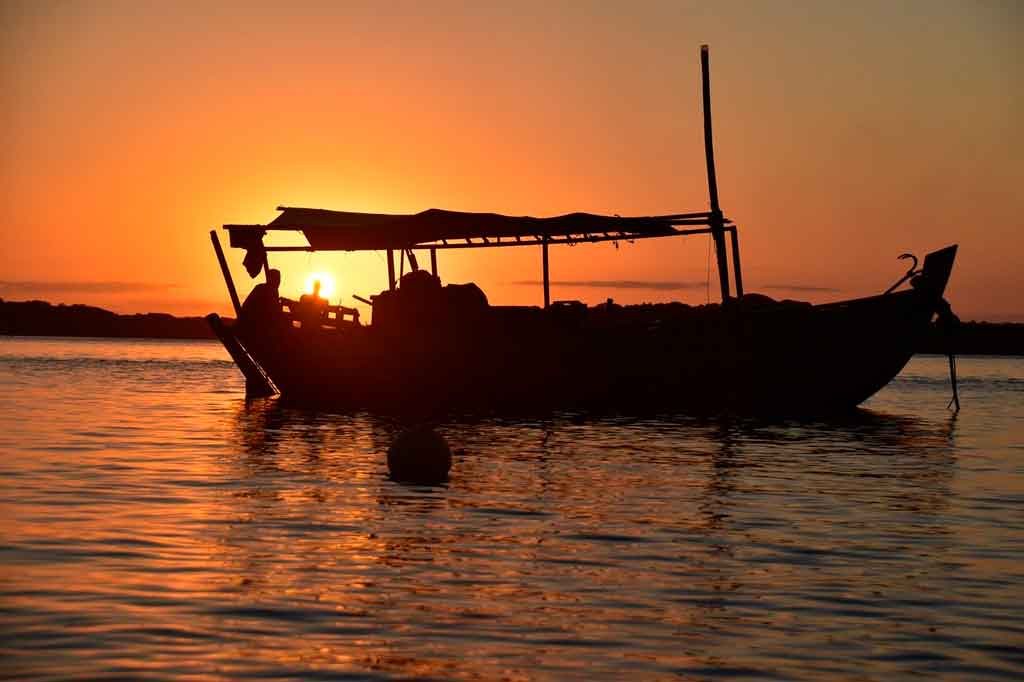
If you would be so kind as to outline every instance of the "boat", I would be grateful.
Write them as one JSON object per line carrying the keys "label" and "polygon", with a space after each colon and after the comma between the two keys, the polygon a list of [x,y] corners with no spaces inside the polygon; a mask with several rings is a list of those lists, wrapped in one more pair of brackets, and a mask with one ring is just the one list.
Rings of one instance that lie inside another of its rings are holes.
{"label": "boat", "polygon": [[[708,50],[701,47],[701,62],[705,149],[709,194],[709,210],[651,216],[623,217],[578,213],[542,218],[432,209],[408,215],[377,214],[279,206],[280,215],[266,225],[225,224],[230,246],[245,252],[243,263],[251,276],[270,275],[268,254],[285,251],[376,251],[386,253],[389,288],[363,302],[372,306],[371,320],[365,325],[354,308],[322,307],[311,318],[298,303],[284,300],[277,307],[283,324],[246,321],[216,230],[210,235],[239,321],[233,325],[214,314],[206,318],[246,377],[248,396],[278,394],[297,403],[346,409],[531,411],[541,409],[648,408],[711,412],[807,414],[851,410],[881,389],[903,369],[934,317],[953,318],[943,295],[955,261],[956,245],[930,253],[883,293],[819,306],[744,293],[737,226],[719,207],[712,138]],[[554,246],[700,235],[713,239],[722,302],[698,306],[675,303],[620,306],[611,301],[595,306],[550,300],[549,249]],[[436,253],[450,249],[497,249],[539,247],[543,274],[544,306],[492,306],[476,284],[441,284]],[[302,233],[306,245],[266,245],[263,238],[273,231]],[[429,256],[430,270],[418,265]]]}

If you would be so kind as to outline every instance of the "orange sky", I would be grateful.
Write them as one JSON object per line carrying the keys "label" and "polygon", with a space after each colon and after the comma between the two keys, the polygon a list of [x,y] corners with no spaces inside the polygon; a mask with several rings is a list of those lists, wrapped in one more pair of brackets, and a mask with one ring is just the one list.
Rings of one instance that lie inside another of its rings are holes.
{"label": "orange sky", "polygon": [[[432,207],[540,215],[585,211],[629,215],[703,210],[707,204],[699,98],[699,44],[710,43],[719,188],[723,208],[740,226],[746,289],[818,302],[881,292],[905,269],[895,256],[960,242],[961,252],[947,297],[964,318],[1024,321],[1024,260],[1021,122],[1024,117],[1024,12],[1017,2],[793,3],[776,2],[470,3],[285,3],[6,2],[0,6],[0,212],[0,298],[92,303],[123,312],[154,311],[195,314],[231,309],[206,233],[224,223],[269,222],[277,205],[411,213]],[[631,285],[553,286],[553,298],[705,301],[707,240],[702,237],[621,245],[584,245],[551,251],[554,282],[625,282]],[[494,303],[540,303],[540,288],[519,283],[540,278],[539,249],[480,250],[439,256],[444,280],[479,282]],[[280,256],[285,294],[296,291],[310,268],[335,271],[343,295],[375,293],[387,285],[383,260],[372,254]],[[236,252],[228,252],[243,296],[251,284]]]}

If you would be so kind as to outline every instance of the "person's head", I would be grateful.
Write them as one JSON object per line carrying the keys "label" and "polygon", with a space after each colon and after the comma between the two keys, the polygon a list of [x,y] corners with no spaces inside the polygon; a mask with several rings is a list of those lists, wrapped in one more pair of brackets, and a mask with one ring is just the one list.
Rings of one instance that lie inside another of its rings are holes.
{"label": "person's head", "polygon": [[313,283],[313,297],[319,297],[321,287],[321,283],[319,279],[315,279]]}
{"label": "person's head", "polygon": [[267,274],[267,283],[271,285],[272,287],[277,288],[279,287],[281,279],[280,271],[276,269],[270,269]]}

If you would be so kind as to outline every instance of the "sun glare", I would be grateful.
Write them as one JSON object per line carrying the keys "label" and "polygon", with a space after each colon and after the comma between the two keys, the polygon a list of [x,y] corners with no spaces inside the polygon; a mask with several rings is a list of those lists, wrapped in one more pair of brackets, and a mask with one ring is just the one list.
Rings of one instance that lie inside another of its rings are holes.
{"label": "sun glare", "polygon": [[322,272],[309,273],[305,281],[304,293],[313,294],[314,282],[319,280],[321,286],[320,291],[320,296],[326,299],[330,299],[334,296],[336,287],[334,278],[330,274]]}

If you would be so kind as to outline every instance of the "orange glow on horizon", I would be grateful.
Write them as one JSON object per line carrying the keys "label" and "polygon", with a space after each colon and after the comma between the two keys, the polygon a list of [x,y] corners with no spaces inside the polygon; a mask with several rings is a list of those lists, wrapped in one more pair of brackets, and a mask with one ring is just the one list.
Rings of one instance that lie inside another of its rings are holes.
{"label": "orange glow on horizon", "polygon": [[[431,208],[544,216],[580,211],[627,216],[708,210],[700,93],[699,45],[710,44],[717,180],[723,211],[739,225],[745,290],[820,302],[880,293],[904,272],[898,254],[962,245],[947,297],[962,318],[1024,320],[1020,186],[1019,83],[1021,69],[1015,5],[966,3],[781,5],[774,3],[705,5],[658,0],[636,6],[612,3],[406,4],[386,7],[341,3],[189,5],[114,1],[107,3],[13,3],[0,20],[0,126],[6,132],[0,174],[5,210],[0,257],[0,298],[98,305],[120,312],[230,313],[229,299],[206,233],[226,223],[266,224],[280,205],[385,213],[412,213]],[[645,244],[552,249],[553,297],[586,300],[705,302],[706,240],[685,238]],[[538,304],[540,287],[519,284],[540,279],[540,255],[534,248],[439,253],[444,282],[476,282],[495,304]],[[282,291],[299,295],[310,270],[335,272],[334,297],[369,296],[388,287],[382,254],[272,253],[271,266],[282,269]],[[256,283],[241,268],[242,252],[226,252],[240,294]]]}

